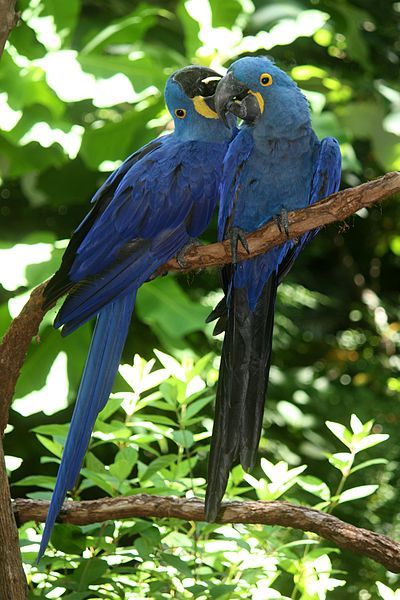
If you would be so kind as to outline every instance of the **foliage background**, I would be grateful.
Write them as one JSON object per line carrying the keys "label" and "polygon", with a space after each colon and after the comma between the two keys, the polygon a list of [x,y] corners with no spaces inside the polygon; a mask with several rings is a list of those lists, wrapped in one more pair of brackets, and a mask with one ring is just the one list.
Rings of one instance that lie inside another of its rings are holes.
{"label": "foliage background", "polygon": [[[316,133],[338,137],[344,157],[343,187],[351,186],[400,167],[399,2],[330,0],[267,2],[256,0],[81,1],[21,0],[22,24],[12,32],[0,67],[0,327],[3,332],[25,301],[29,290],[54,272],[71,231],[85,215],[90,197],[105,178],[127,155],[170,126],[161,93],[170,72],[194,61],[220,68],[243,54],[267,52],[296,79],[310,100]],[[354,493],[355,500],[337,505],[335,514],[349,521],[399,539],[399,372],[400,312],[399,308],[400,204],[394,198],[381,207],[363,210],[346,224],[325,229],[302,256],[279,292],[272,373],[260,455],[274,464],[281,460],[292,468],[308,464],[307,474],[322,480],[334,494],[341,477],[337,466],[328,464],[325,454],[344,450],[323,424],[327,419],[348,425],[352,412],[364,422],[374,418],[373,434],[391,434],[383,447],[364,451],[367,459],[387,458],[353,474],[353,487],[379,483],[379,490]],[[58,526],[53,539],[54,547],[38,568],[34,565],[39,529],[32,524],[22,528],[22,542],[32,597],[98,598],[270,598],[389,598],[399,579],[372,562],[349,553],[331,553],[324,542],[310,549],[300,540],[316,541],[291,531],[257,527],[237,528],[141,521],[83,529]],[[105,494],[134,493],[146,486],[149,493],[204,493],[205,468],[220,344],[203,321],[220,294],[217,273],[211,271],[185,277],[167,277],[143,286],[122,362],[131,365],[137,353],[159,373],[149,381],[141,374],[145,363],[136,358],[136,370],[123,369],[115,384],[116,397],[100,421],[83,478],[73,497],[93,498]],[[40,343],[33,343],[18,384],[6,446],[14,496],[49,497],[56,470],[56,461],[70,416],[93,325],[89,324],[65,340],[51,327],[53,313],[46,316],[40,331]],[[309,504],[330,496],[315,480],[299,481],[283,497]],[[236,469],[229,496],[257,497],[253,488],[270,464],[263,462],[245,482],[241,470]],[[215,222],[204,239],[215,240]],[[313,482],[314,496],[305,490]]]}

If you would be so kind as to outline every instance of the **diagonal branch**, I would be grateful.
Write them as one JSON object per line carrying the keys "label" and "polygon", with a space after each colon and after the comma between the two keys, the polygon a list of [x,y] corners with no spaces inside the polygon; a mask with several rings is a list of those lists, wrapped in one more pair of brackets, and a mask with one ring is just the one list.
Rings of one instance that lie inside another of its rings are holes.
{"label": "diagonal branch", "polygon": [[[310,508],[279,501],[270,502],[254,501],[228,502],[222,504],[217,522],[224,523],[264,524],[295,528],[307,532],[312,532],[344,549],[366,556],[383,565],[389,570],[396,573],[400,573],[400,544],[387,537],[345,522],[329,514]],[[104,498],[92,501],[65,502],[58,519],[59,522],[83,525],[111,520],[137,517],[176,518],[188,521],[204,521],[204,502],[196,498],[188,499],[141,494],[128,497]],[[31,520],[45,522],[49,503],[44,501],[17,499],[13,503],[14,512],[17,522],[21,524]]]}
{"label": "diagonal branch", "polygon": [[[296,238],[310,230],[338,221],[342,221],[362,208],[371,206],[400,191],[400,172],[393,172],[359,186],[336,193],[308,208],[289,213],[289,238]],[[37,333],[45,312],[41,307],[45,283],[35,289],[21,313],[13,322],[4,337],[0,350],[0,389],[2,393],[0,400],[0,434],[4,431],[8,418],[8,412],[18,376],[31,340]],[[180,272],[220,266],[231,262],[230,241],[192,248],[185,256],[185,268],[181,268],[175,259],[170,260],[156,274],[175,271]],[[256,256],[286,241],[287,237],[277,229],[274,223],[270,223],[247,236],[250,251],[248,255],[242,248],[238,248],[238,258],[243,260]]]}

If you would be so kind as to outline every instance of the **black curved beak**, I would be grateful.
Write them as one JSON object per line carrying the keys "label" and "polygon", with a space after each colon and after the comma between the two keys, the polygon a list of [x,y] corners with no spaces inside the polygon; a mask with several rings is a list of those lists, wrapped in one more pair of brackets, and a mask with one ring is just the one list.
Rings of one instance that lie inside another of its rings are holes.
{"label": "black curved beak", "polygon": [[247,86],[235,78],[232,72],[228,72],[226,76],[221,79],[216,89],[215,96],[215,108],[218,115],[225,125],[229,127],[227,120],[226,115],[229,112],[249,123],[253,123],[261,114],[260,106],[255,96]]}

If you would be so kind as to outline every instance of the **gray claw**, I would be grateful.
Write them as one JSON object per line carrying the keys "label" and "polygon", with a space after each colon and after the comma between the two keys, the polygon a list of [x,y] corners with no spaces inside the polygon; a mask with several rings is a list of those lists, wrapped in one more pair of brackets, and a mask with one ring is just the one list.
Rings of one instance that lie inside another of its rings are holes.
{"label": "gray claw", "polygon": [[238,243],[240,242],[245,250],[249,255],[250,251],[246,237],[246,232],[240,227],[235,226],[231,228],[231,229],[228,235],[231,243],[232,263],[235,264],[237,263],[237,253]]}
{"label": "gray claw", "polygon": [[288,212],[286,208],[282,207],[280,213],[276,215],[274,215],[273,219],[277,226],[280,232],[281,233],[285,233],[287,238],[289,239],[289,225]]}
{"label": "gray claw", "polygon": [[187,264],[185,260],[185,256],[188,250],[189,250],[194,247],[196,247],[202,245],[200,241],[198,239],[194,238],[190,238],[189,240],[176,255],[176,260],[181,268],[183,269],[187,267]]}

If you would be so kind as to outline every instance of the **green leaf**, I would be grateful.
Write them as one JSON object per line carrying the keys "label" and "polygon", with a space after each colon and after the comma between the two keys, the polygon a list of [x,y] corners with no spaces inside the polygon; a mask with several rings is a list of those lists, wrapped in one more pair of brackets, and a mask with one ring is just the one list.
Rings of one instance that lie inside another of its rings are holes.
{"label": "green leaf", "polygon": [[385,441],[390,438],[388,434],[372,434],[360,440],[355,444],[355,450],[357,453],[368,448],[372,447]]}
{"label": "green leaf", "polygon": [[[142,286],[139,290],[137,300],[137,312],[140,319],[151,327],[152,331],[163,341],[165,340],[169,346],[172,341],[174,346],[186,335],[204,328],[204,322],[209,312],[208,308],[190,300],[173,277],[166,277],[156,279]],[[168,318],[164,317],[168,313]],[[183,344],[185,348],[188,346]]]}
{"label": "green leaf", "polygon": [[179,557],[175,555],[163,552],[161,555],[162,560],[169,565],[173,567],[184,577],[192,577],[192,571],[186,562]]}
{"label": "green leaf", "polygon": [[220,584],[216,586],[210,586],[209,590],[210,596],[213,600],[221,599],[225,597],[230,598],[232,593],[233,593],[237,586],[237,584]]}
{"label": "green leaf", "polygon": [[75,571],[74,573],[74,577],[79,583],[79,589],[87,589],[89,585],[92,585],[99,582],[108,569],[108,566],[106,562],[98,558],[91,558],[93,559],[88,559],[81,563]]}
{"label": "green leaf", "polygon": [[346,490],[340,494],[339,499],[340,504],[362,498],[370,495],[374,493],[378,489],[379,485],[362,485],[364,486],[359,486]]}
{"label": "green leaf", "polygon": [[62,453],[63,449],[62,445],[54,441],[53,441],[48,438],[39,434],[38,433],[37,438],[46,449],[47,449],[53,454],[59,458],[61,458]]}
{"label": "green leaf", "polygon": [[55,482],[55,477],[53,477],[42,475],[32,475],[24,478],[14,483],[14,485],[23,486],[34,486],[41,487],[47,489],[53,490]]}
{"label": "green leaf", "polygon": [[331,8],[333,14],[338,13],[342,18],[342,22],[346,38],[347,51],[350,57],[360,63],[366,71],[370,71],[369,51],[368,46],[362,32],[362,24],[366,21],[372,20],[370,16],[366,11],[355,6],[349,1],[344,3],[336,3]]}
{"label": "green leaf", "polygon": [[121,405],[122,401],[120,398],[110,397],[105,406],[99,414],[98,416],[98,420],[103,422],[110,418],[115,412],[117,412]]}
{"label": "green leaf", "polygon": [[108,480],[112,478],[107,476],[107,472],[104,470],[103,474],[93,471],[88,468],[81,468],[81,475],[85,478],[80,485],[80,490],[84,490],[89,488],[95,485],[104,491],[111,496],[115,495],[119,482],[116,478],[111,484]]}
{"label": "green leaf", "polygon": [[82,55],[91,53],[95,50],[98,55],[109,45],[114,44],[127,44],[132,45],[137,41],[142,39],[145,33],[150,27],[156,23],[156,16],[160,14],[164,16],[166,12],[159,9],[150,9],[146,6],[139,6],[136,10],[120,19],[114,20],[106,27],[95,34],[81,51]]}
{"label": "green leaf", "polygon": [[365,461],[357,465],[351,469],[350,474],[352,474],[356,472],[357,471],[367,468],[367,467],[382,464],[388,464],[389,460],[381,458],[376,458],[378,459],[373,459]]}
{"label": "green leaf", "polygon": [[350,453],[336,453],[334,454],[328,454],[327,456],[329,461],[335,468],[339,470],[344,474],[348,474],[350,469],[352,466],[354,458],[354,455]]}
{"label": "green leaf", "polygon": [[206,406],[211,403],[214,398],[211,395],[204,398],[201,398],[190,403],[186,410],[185,414],[182,420],[183,424],[192,418],[197,414]]}
{"label": "green leaf", "polygon": [[155,354],[161,363],[163,365],[170,375],[183,382],[186,380],[185,371],[181,364],[177,360],[171,356],[156,349],[153,350]]}
{"label": "green leaf", "polygon": [[359,418],[354,414],[351,415],[350,423],[352,430],[354,434],[359,434],[363,432],[363,425]]}
{"label": "green leaf", "polygon": [[326,421],[325,423],[328,428],[343,444],[350,448],[351,448],[352,439],[352,435],[350,431],[342,424],[330,421]]}
{"label": "green leaf", "polygon": [[172,435],[173,438],[176,443],[181,446],[185,448],[189,448],[193,445],[194,441],[194,438],[192,433],[188,430],[180,430],[178,431],[174,431]]}
{"label": "green leaf", "polygon": [[384,600],[397,600],[400,596],[400,594],[395,593],[393,590],[381,582],[377,581],[376,584],[380,597]]}
{"label": "green leaf", "polygon": [[92,471],[96,473],[103,474],[104,474],[105,470],[105,465],[91,452],[87,452],[86,456],[85,457],[85,464],[88,471]]}
{"label": "green leaf", "polygon": [[316,477],[307,475],[298,477],[297,483],[301,488],[310,493],[326,501],[330,499],[331,494],[329,488],[326,483]]}
{"label": "green leaf", "polygon": [[213,27],[225,27],[229,29],[234,25],[239,15],[243,14],[245,5],[239,0],[225,0],[222,2],[219,0],[209,0],[212,13],[212,23]]}
{"label": "green leaf", "polygon": [[148,121],[156,116],[160,110],[161,106],[159,102],[157,102],[140,111],[133,109],[123,115],[121,119],[116,122],[107,122],[100,127],[86,129],[83,136],[80,154],[87,166],[92,169],[97,169],[102,162],[110,161],[124,160],[129,155],[152,139],[155,135],[149,130],[143,128],[143,123]]}
{"label": "green leaf", "polygon": [[86,537],[80,527],[74,525],[70,524],[56,524],[51,536],[51,543],[56,549],[68,554],[81,554],[86,547]]}
{"label": "green leaf", "polygon": [[[61,39],[65,44],[70,40],[72,33],[75,27],[80,8],[80,0],[70,0],[66,3],[55,0],[42,0],[39,4],[39,20],[48,18],[52,20]],[[39,39],[46,45],[45,40],[38,35]],[[27,23],[32,26],[31,19],[28,18]],[[39,25],[38,30],[40,32],[44,31]],[[38,23],[37,16],[33,23]],[[47,48],[50,50],[53,48],[51,45]],[[34,16],[36,16],[34,11]]]}
{"label": "green leaf", "polygon": [[51,435],[56,439],[65,440],[69,429],[69,424],[47,424],[45,425],[41,425],[33,428],[30,430],[38,434]]}
{"label": "green leaf", "polygon": [[33,29],[29,27],[27,23],[22,19],[18,24],[18,27],[14,27],[11,32],[9,39],[13,46],[18,50],[19,54],[23,55],[32,60],[41,58],[45,55],[46,51],[45,47],[39,41],[36,37]]}
{"label": "green leaf", "polygon": [[125,447],[118,452],[115,458],[114,463],[110,466],[109,470],[110,474],[114,476],[121,481],[127,479],[133,468],[136,464],[138,456],[137,450],[131,447]]}
{"label": "green leaf", "polygon": [[184,38],[186,54],[189,59],[191,59],[196,56],[196,53],[201,44],[199,39],[200,29],[199,23],[190,15],[187,9],[187,2],[184,0],[180,0],[176,8],[176,13],[182,25],[184,32]]}
{"label": "green leaf", "polygon": [[151,462],[144,472],[140,478],[142,482],[150,479],[153,475],[159,471],[172,465],[176,460],[176,455],[172,454],[164,455],[157,458]]}

